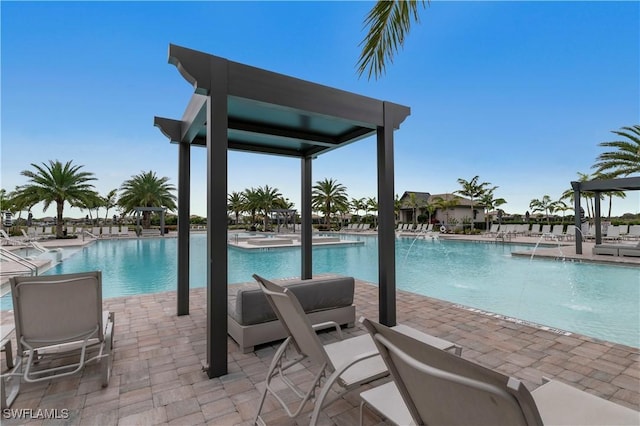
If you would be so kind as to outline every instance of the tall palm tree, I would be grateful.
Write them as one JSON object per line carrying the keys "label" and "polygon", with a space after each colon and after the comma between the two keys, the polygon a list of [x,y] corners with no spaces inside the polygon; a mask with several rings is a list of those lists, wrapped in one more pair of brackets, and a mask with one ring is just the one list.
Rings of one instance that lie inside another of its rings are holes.
{"label": "tall palm tree", "polygon": [[458,183],[462,186],[462,190],[455,191],[455,193],[468,197],[470,199],[471,217],[471,229],[473,232],[474,226],[474,201],[479,198],[484,194],[489,191],[493,191],[499,187],[495,186],[490,188],[487,188],[491,183],[487,182],[478,183],[479,178],[476,174],[471,180],[467,181],[461,178],[458,179]]}
{"label": "tall palm tree", "polygon": [[367,72],[369,80],[373,75],[377,80],[385,71],[387,62],[393,62],[393,56],[403,45],[411,26],[412,22],[419,22],[418,5],[426,6],[425,0],[378,0],[365,19],[365,26],[370,28],[365,38],[360,44],[362,50],[357,66],[357,72],[361,76]]}
{"label": "tall palm tree", "polygon": [[489,212],[494,210],[500,206],[507,203],[505,199],[501,198],[494,198],[493,189],[484,193],[480,198],[480,203],[484,206],[485,214],[485,229],[488,230],[489,228]]}
{"label": "tall palm tree", "polygon": [[228,195],[228,207],[227,205],[228,210],[234,213],[235,217],[235,224],[237,225],[239,221],[239,216],[242,211],[244,211],[245,198],[243,193],[235,191]]}
{"label": "tall palm tree", "polygon": [[640,173],[640,125],[636,125],[629,127],[624,127],[618,131],[611,132],[625,139],[600,143],[599,146],[603,147],[614,148],[614,151],[606,152],[599,155],[596,162],[592,167],[597,169],[596,174],[600,174],[606,172],[609,178],[627,176],[636,173]]}
{"label": "tall palm tree", "polygon": [[258,190],[252,187],[244,190],[244,211],[250,212],[251,218],[251,224],[253,228],[256,222],[256,214],[260,207],[260,195],[258,192]]}
{"label": "tall palm tree", "polygon": [[263,186],[265,187],[259,187],[257,190],[257,195],[259,202],[259,208],[263,213],[263,230],[267,231],[269,227],[269,216],[272,209],[275,208],[275,205],[278,199],[282,197],[282,195],[277,188],[273,188],[268,185]]}
{"label": "tall palm tree", "polygon": [[418,199],[416,194],[415,192],[411,192],[406,203],[408,207],[412,209],[412,221],[414,226],[416,225],[417,221],[417,209],[422,208],[423,204],[422,200]]}
{"label": "tall palm tree", "polygon": [[325,217],[325,224],[329,226],[331,214],[335,206],[337,210],[348,209],[348,201],[346,187],[333,179],[325,178],[324,180],[316,182],[312,189],[312,206],[315,210],[323,212]]}
{"label": "tall palm tree", "polygon": [[117,189],[111,189],[113,190],[109,191],[105,197],[103,197],[103,201],[102,206],[106,209],[105,216],[105,220],[107,220],[108,216],[109,210],[118,206],[117,199]]}
{"label": "tall palm tree", "polygon": [[[142,172],[125,181],[120,188],[121,194],[118,203],[125,214],[133,212],[136,207],[163,207],[171,211],[175,211],[177,197],[172,193],[176,190],[174,185],[168,183],[169,177],[157,177],[156,173],[152,171]],[[150,228],[150,211],[143,211],[143,228]]]}
{"label": "tall palm tree", "polygon": [[[366,203],[365,198],[355,199],[357,198],[352,198],[350,202],[350,204],[354,211],[357,216],[360,216],[359,212],[362,210],[365,210],[366,206]],[[360,217],[360,221],[362,221],[362,217]]]}
{"label": "tall palm tree", "polygon": [[[367,208],[367,212],[378,212],[379,206],[376,198],[374,197],[370,197],[366,199],[365,204]],[[374,219],[373,224],[375,228],[377,225],[377,215],[373,217]]]}
{"label": "tall palm tree", "polygon": [[540,199],[532,199],[529,205],[533,212],[543,212],[546,216],[548,225],[550,223],[549,215],[553,212],[554,207],[552,199],[549,195],[545,195]]}
{"label": "tall palm tree", "polygon": [[84,200],[99,199],[99,195],[95,192],[94,187],[90,182],[96,179],[92,173],[80,170],[85,166],[75,165],[70,161],[63,163],[57,160],[49,160],[48,164],[44,163],[40,165],[32,163],[31,166],[36,170],[25,170],[20,173],[29,178],[29,182],[17,189],[17,197],[26,205],[33,205],[43,201],[43,211],[47,210],[51,203],[56,203],[56,237],[63,238],[63,215],[65,202],[74,205]]}

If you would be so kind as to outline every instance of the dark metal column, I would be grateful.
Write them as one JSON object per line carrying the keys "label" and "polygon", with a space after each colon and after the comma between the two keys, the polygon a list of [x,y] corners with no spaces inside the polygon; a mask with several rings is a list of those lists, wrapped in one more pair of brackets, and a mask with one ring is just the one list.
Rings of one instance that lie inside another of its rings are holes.
{"label": "dark metal column", "polygon": [[189,259],[190,255],[189,251],[190,211],[190,144],[186,142],[180,142],[179,147],[178,188],[178,235],[177,240],[178,248],[177,279],[177,316],[189,315]]}
{"label": "dark metal column", "polygon": [[580,212],[581,207],[581,203],[580,182],[570,182],[574,190],[574,226],[576,227],[575,232],[575,244],[576,254],[582,254],[582,224]]}
{"label": "dark metal column", "polygon": [[209,378],[221,376],[227,374],[227,285],[228,278],[227,245],[227,223],[228,135],[227,86],[228,81],[226,61],[220,61],[211,58],[211,88],[207,101],[207,121],[206,125],[207,137],[207,179],[208,183],[207,206],[207,357],[207,373]]}
{"label": "dark metal column", "polygon": [[313,274],[312,267],[312,202],[312,157],[302,157],[301,162],[301,227],[301,279],[311,279]]}
{"label": "dark metal column", "polygon": [[377,128],[377,153],[379,222],[378,229],[379,294],[379,319],[382,324],[393,327],[396,323],[396,282],[394,215],[394,172],[393,133],[394,129],[391,112],[386,102],[383,103],[384,111],[384,126]]}
{"label": "dark metal column", "polygon": [[601,216],[601,204],[600,200],[601,192],[597,190],[594,194],[594,213],[595,219],[594,217],[595,235],[595,244],[602,244],[602,239]]}

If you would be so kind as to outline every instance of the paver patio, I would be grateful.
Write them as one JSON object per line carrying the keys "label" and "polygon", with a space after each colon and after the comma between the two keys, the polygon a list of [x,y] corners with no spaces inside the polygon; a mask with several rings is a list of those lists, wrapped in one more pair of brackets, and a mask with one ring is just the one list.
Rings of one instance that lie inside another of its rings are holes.
{"label": "paver patio", "polygon": [[[3,424],[129,425],[156,424],[189,425],[207,424],[220,425],[251,424],[269,363],[277,345],[262,346],[255,353],[241,354],[233,340],[228,339],[229,375],[209,380],[201,369],[205,348],[205,289],[193,289],[190,298],[190,316],[176,317],[176,292],[104,299],[105,308],[116,312],[115,347],[113,374],[108,388],[101,388],[96,368],[90,367],[80,376],[37,384],[22,384],[22,390],[11,409],[32,409],[35,416],[37,409],[68,409],[68,418],[53,420],[29,419],[29,411],[22,411],[28,418],[12,419],[3,413]],[[540,385],[543,376],[559,380],[640,411],[640,356],[639,349],[573,334],[566,335],[476,312],[453,304],[398,290],[398,321],[461,345],[464,349],[463,357],[522,379],[530,390]],[[353,391],[325,409],[321,419],[322,424],[350,425],[357,424],[359,413],[358,391]],[[356,287],[357,314],[377,319],[377,286],[358,281]],[[304,415],[292,422],[275,403],[268,399],[264,409],[267,424],[305,424],[309,419]],[[313,376],[308,368],[296,371],[296,380],[303,384]],[[378,416],[366,410],[365,425],[383,422]],[[346,330],[346,336],[364,333],[364,328],[357,326]],[[1,320],[4,325],[12,322],[12,317],[5,310]],[[335,333],[321,333],[321,339],[328,341],[335,339]]]}

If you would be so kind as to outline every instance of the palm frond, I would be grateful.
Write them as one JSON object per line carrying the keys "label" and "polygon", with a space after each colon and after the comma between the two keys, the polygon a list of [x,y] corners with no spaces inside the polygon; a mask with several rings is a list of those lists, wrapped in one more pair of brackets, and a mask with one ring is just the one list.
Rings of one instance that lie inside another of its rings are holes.
{"label": "palm frond", "polygon": [[425,0],[379,0],[370,11],[365,19],[364,26],[370,28],[365,38],[360,44],[362,51],[356,67],[360,77],[366,72],[369,80],[374,75],[377,80],[385,71],[387,62],[392,63],[394,56],[403,45],[411,26],[412,22],[419,22],[418,4],[425,6]]}

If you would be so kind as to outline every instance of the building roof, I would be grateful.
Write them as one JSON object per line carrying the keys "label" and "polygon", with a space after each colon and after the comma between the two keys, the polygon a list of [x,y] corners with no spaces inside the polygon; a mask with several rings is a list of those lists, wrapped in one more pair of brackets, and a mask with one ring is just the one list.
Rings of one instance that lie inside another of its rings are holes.
{"label": "building roof", "polygon": [[[447,201],[457,198],[458,200],[458,206],[467,207],[471,207],[471,200],[452,193],[431,194],[427,192],[409,191],[405,191],[400,199],[401,203],[401,209],[413,209],[408,204],[408,199],[411,193],[415,193],[418,201],[422,201],[422,204],[425,205],[428,203],[434,203],[436,198],[441,198]],[[483,207],[477,200],[472,204],[476,207]]]}

